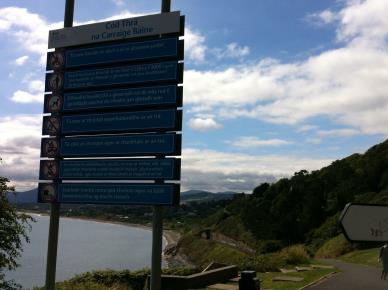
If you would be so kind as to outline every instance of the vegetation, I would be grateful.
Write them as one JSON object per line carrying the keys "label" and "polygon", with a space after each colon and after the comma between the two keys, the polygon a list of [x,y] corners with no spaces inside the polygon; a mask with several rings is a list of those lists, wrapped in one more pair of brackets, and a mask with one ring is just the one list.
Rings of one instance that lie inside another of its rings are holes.
{"label": "vegetation", "polygon": [[[145,269],[134,272],[127,270],[117,271],[111,270],[87,272],[76,276],[69,280],[56,283],[55,289],[62,290],[134,290],[143,290],[147,276],[151,272]],[[163,274],[185,275],[189,275],[197,272],[199,270],[195,268],[177,268],[175,269],[167,269],[163,270]],[[44,290],[44,287],[35,287],[34,290]]]}
{"label": "vegetation", "polygon": [[0,176],[0,289],[5,289],[9,290],[22,288],[12,281],[5,280],[4,270],[13,270],[18,266],[17,259],[22,251],[22,245],[24,239],[28,242],[27,230],[28,222],[31,218],[27,215],[17,213],[15,208],[8,203],[6,195],[9,192],[15,190],[7,185],[9,180]]}
{"label": "vegetation", "polygon": [[380,249],[381,248],[373,248],[369,249],[366,249],[353,251],[337,258],[341,260],[346,262],[353,263],[368,265],[373,266],[378,266],[382,265],[378,262],[378,257]]}
{"label": "vegetation", "polygon": [[[309,250],[312,254],[328,240],[338,235],[340,231],[337,225],[339,214],[348,202],[360,202],[388,204],[388,141],[372,147],[364,154],[354,154],[344,159],[335,161],[331,165],[316,171],[310,172],[303,170],[296,173],[290,178],[284,178],[273,184],[261,184],[253,190],[253,194],[249,195],[242,194],[237,196],[220,212],[216,213],[208,219],[217,227],[213,230],[223,231],[237,240],[244,240],[260,252],[270,252],[291,244],[301,243],[310,245]],[[230,226],[231,221],[235,221],[236,226]],[[247,232],[242,235],[240,230]],[[206,226],[206,221],[201,224]]]}

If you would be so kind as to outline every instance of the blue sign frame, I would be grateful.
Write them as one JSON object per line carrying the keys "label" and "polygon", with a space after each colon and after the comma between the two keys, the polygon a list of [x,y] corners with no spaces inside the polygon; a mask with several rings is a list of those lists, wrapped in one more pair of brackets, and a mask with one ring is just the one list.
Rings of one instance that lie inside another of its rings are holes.
{"label": "blue sign frame", "polygon": [[180,180],[181,159],[177,158],[165,158],[161,159],[149,158],[129,158],[127,159],[84,159],[62,160],[58,162],[53,160],[40,160],[40,170],[39,179],[42,180]]}
{"label": "blue sign frame", "polygon": [[50,94],[45,95],[44,113],[68,113],[88,111],[107,110],[114,110],[153,107],[173,107],[171,106],[182,107],[183,86],[167,85],[165,86],[158,86],[134,88],[116,89],[96,91],[73,92],[75,93],[66,92],[62,94],[58,94],[54,95]]}
{"label": "blue sign frame", "polygon": [[57,138],[42,138],[41,153],[41,157],[55,158],[58,157],[114,157],[137,156],[159,156],[163,155],[170,156],[176,156],[181,154],[181,134],[167,133],[165,134],[143,134],[117,135],[97,136]]}
{"label": "blue sign frame", "polygon": [[143,61],[155,59],[161,60],[164,59],[183,59],[183,40],[179,41],[177,37],[169,38],[148,40],[115,44],[93,45],[95,46],[84,48],[71,48],[47,53],[47,61],[46,70],[57,70],[89,66],[104,65],[118,63],[122,64],[128,62]]}
{"label": "blue sign frame", "polygon": [[94,88],[99,88],[150,83],[183,83],[183,63],[179,63],[175,61],[165,61],[167,62],[150,63],[95,69],[91,69],[75,71],[67,71],[63,73],[47,73],[45,83],[45,92],[59,92],[63,90],[80,90]]}
{"label": "blue sign frame", "polygon": [[166,109],[164,110],[136,111],[134,112],[125,112],[103,113],[82,115],[66,115],[59,118],[55,116],[44,116],[42,126],[42,135],[58,136],[59,135],[70,135],[89,134],[139,132],[149,132],[180,131],[182,128],[182,110]]}
{"label": "blue sign frame", "polygon": [[71,183],[51,184],[39,183],[38,192],[38,202],[42,203],[53,202],[76,204],[98,204],[143,205],[155,205],[174,206],[179,204],[180,188],[180,184],[146,184],[108,183]]}

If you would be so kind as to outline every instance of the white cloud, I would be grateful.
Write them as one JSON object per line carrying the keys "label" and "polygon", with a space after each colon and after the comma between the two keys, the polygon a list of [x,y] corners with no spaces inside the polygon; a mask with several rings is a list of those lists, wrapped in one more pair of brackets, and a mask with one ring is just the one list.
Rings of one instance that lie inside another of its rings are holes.
{"label": "white cloud", "polygon": [[112,0],[112,1],[116,6],[121,7],[125,5],[125,1],[123,0]]}
{"label": "white cloud", "polygon": [[388,19],[387,15],[388,7],[388,2],[379,0],[370,0],[366,1],[358,0],[356,1],[352,0],[348,0],[348,6],[339,12],[340,20],[340,27],[338,28],[337,35],[338,39],[344,41],[349,41],[357,45],[362,45],[368,47],[373,47],[381,45],[386,46],[386,42],[388,34]]}
{"label": "white cloud", "polygon": [[9,36],[13,38],[28,52],[41,54],[46,53],[47,49],[48,29],[60,28],[62,24],[61,22],[49,24],[47,21],[37,14],[29,12],[26,8],[10,7],[0,8],[0,32],[8,34]]}
{"label": "white cloud", "polygon": [[338,20],[339,18],[338,14],[332,11],[328,10],[323,10],[323,11],[316,13],[314,13],[307,15],[306,20],[307,18],[307,21],[311,22],[317,25],[324,25],[332,23]]}
{"label": "white cloud", "polygon": [[236,43],[230,43],[223,49],[217,48],[212,50],[212,51],[218,59],[233,58],[241,59],[246,56],[250,54],[250,48],[247,46],[240,46]]}
{"label": "white cloud", "polygon": [[188,148],[183,150],[182,157],[182,185],[184,189],[201,189],[205,188],[214,191],[222,191],[229,190],[251,192],[254,187],[264,182],[273,182],[282,177],[288,176],[303,169],[311,170],[315,170],[330,164],[333,160],[325,159],[318,159],[294,156],[264,155],[258,156],[254,156],[246,154],[222,152],[219,151]]}
{"label": "white cloud", "polygon": [[205,55],[208,48],[207,47],[204,43],[205,43],[205,36],[189,27],[185,27],[185,54],[187,58],[195,63],[200,63],[204,62],[205,58]]}
{"label": "white cloud", "polygon": [[21,90],[18,90],[14,92],[10,99],[14,102],[19,103],[33,103],[37,102],[39,103],[43,103],[44,99],[43,93],[39,93],[33,94],[29,92]]}
{"label": "white cloud", "polygon": [[15,65],[20,66],[22,66],[29,58],[29,56],[22,56],[18,58],[14,61]]}
{"label": "white cloud", "polygon": [[194,118],[191,118],[189,121],[189,127],[192,129],[200,131],[208,131],[220,129],[222,128],[222,125],[216,122],[214,119],[210,118],[203,118],[198,117]]}
{"label": "white cloud", "polygon": [[244,137],[240,137],[229,143],[232,145],[236,147],[247,148],[261,147],[270,146],[279,146],[292,144],[293,142],[288,141],[280,139],[266,139],[266,140],[251,136],[246,136]]}
{"label": "white cloud", "polygon": [[360,133],[359,131],[354,129],[347,128],[345,129],[341,129],[323,130],[319,130],[317,133],[318,136],[323,137],[351,137],[357,135],[361,134]]}
{"label": "white cloud", "polygon": [[33,81],[29,81],[28,87],[30,92],[36,93],[40,93],[42,94],[44,93],[44,89],[45,85],[43,81],[39,80],[31,80]]}
{"label": "white cloud", "polygon": [[[40,65],[45,64],[46,60],[45,56],[47,52],[48,32],[53,29],[59,29],[63,27],[63,22],[61,21],[51,23],[38,14],[32,13],[25,8],[13,7],[7,7],[3,8],[0,8],[0,32],[8,35],[10,39],[16,40],[25,51],[39,55]],[[133,13],[125,10],[118,14],[104,19],[96,20],[92,20],[84,22],[74,22],[74,26],[93,23],[101,21],[105,21],[123,18],[127,18],[140,16],[145,14]]]}
{"label": "white cloud", "polygon": [[0,138],[0,154],[3,162],[0,166],[0,176],[4,176],[9,178],[13,184],[16,184],[16,190],[24,190],[33,188],[37,186],[40,148],[41,129],[42,115],[36,115],[17,115],[4,117],[0,117],[0,134],[3,138]]}
{"label": "white cloud", "polygon": [[258,62],[234,66],[223,69],[203,71],[193,70],[186,71],[185,80],[186,103],[193,105],[192,112],[201,113],[212,112],[216,117],[227,118],[247,117],[254,118],[277,124],[301,125],[315,117],[325,117],[338,124],[351,127],[363,134],[388,134],[388,92],[388,72],[385,68],[388,64],[388,16],[388,1],[371,0],[369,1],[351,1],[338,14],[339,18],[337,32],[338,39],[345,42],[343,47],[333,49],[314,55],[303,61],[284,63],[271,59],[265,59]]}

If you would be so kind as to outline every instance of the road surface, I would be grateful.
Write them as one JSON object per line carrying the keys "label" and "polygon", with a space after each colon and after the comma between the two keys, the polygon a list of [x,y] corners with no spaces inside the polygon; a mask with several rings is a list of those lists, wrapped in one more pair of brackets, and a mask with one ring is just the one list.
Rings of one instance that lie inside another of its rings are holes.
{"label": "road surface", "polygon": [[355,264],[346,263],[338,261],[332,260],[325,260],[325,261],[341,270],[342,272],[334,275],[327,279],[323,280],[318,283],[307,288],[304,290],[388,290],[388,281],[380,280],[381,270],[380,268]]}

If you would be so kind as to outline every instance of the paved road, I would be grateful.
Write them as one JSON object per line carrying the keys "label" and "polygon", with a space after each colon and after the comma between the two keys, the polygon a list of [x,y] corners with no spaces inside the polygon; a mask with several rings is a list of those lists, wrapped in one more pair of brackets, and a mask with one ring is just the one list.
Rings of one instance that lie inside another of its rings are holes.
{"label": "paved road", "polygon": [[307,290],[388,290],[388,281],[380,280],[381,271],[379,268],[375,267],[346,263],[338,261],[332,260],[324,260],[341,270],[342,272],[334,275],[327,279],[325,279],[318,283],[305,289]]}

